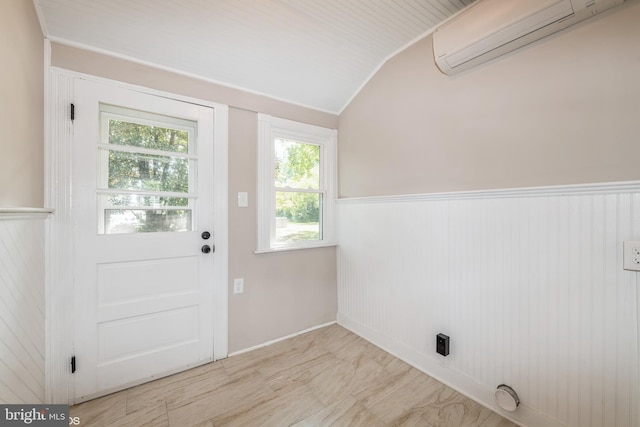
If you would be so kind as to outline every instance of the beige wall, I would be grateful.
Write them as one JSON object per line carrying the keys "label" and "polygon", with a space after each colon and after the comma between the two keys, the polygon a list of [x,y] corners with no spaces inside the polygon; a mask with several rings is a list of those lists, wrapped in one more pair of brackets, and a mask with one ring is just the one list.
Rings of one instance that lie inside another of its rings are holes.
{"label": "beige wall", "polygon": [[[229,352],[235,352],[301,331],[336,319],[337,304],[335,248],[328,248],[255,255],[256,241],[257,111],[280,117],[332,128],[337,128],[337,116],[277,101],[271,99],[122,60],[61,45],[52,44],[52,65],[76,71],[179,94],[230,105],[229,130]],[[245,293],[236,295],[232,294],[233,278],[245,278]],[[237,194],[241,190],[249,193],[249,208],[237,208]]]}
{"label": "beige wall", "polygon": [[275,116],[331,128],[337,128],[337,116],[284,102],[277,101],[267,97],[215,84],[125,60],[59,44],[52,42],[52,65],[80,72],[159,90],[211,101],[247,110],[269,114]]}
{"label": "beige wall", "polygon": [[640,179],[640,14],[640,0],[627,0],[623,5],[513,53],[454,77],[445,76],[434,66],[431,37],[425,38],[388,61],[340,116],[339,171],[340,197],[367,196],[618,181]]}
{"label": "beige wall", "polygon": [[1,0],[0,6],[0,153],[0,207],[43,207],[44,171],[43,165],[44,139],[44,43],[36,13],[32,2],[23,0]]}
{"label": "beige wall", "polygon": [[249,208],[237,208],[237,192],[248,191],[250,195],[255,195],[257,178],[256,164],[257,118],[254,112],[230,108],[230,202],[229,207],[230,229],[230,253],[229,270],[230,282],[235,277],[244,278],[245,293],[236,295],[230,294],[229,302],[230,338],[230,351],[243,349],[264,341],[268,337],[274,338],[297,332],[310,327],[335,320],[337,311],[336,266],[335,248],[313,249],[255,255],[257,218],[254,197]]}

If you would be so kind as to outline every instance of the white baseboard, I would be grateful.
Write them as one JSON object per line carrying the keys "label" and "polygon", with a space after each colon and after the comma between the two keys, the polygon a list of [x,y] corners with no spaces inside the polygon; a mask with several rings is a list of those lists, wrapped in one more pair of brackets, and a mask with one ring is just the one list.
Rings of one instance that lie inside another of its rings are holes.
{"label": "white baseboard", "polygon": [[333,321],[314,326],[303,330],[296,333],[272,340],[244,349],[234,352],[229,354],[228,357],[231,357],[245,353],[277,343],[306,333],[332,325],[337,323],[337,321]]}
{"label": "white baseboard", "polygon": [[493,399],[494,389],[487,387],[460,373],[451,369],[440,363],[434,358],[420,352],[394,339],[368,327],[338,312],[337,323],[368,341],[423,372],[460,393],[509,420],[523,427],[562,427],[562,425],[522,404],[518,408],[516,412],[512,413],[506,412],[497,407]]}

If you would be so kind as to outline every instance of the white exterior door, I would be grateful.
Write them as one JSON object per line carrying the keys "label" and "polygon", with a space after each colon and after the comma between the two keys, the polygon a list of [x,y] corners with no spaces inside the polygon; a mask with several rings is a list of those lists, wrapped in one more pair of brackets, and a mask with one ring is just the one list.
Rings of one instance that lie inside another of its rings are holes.
{"label": "white exterior door", "polygon": [[214,356],[214,270],[215,248],[213,174],[214,110],[210,108],[79,79],[75,83],[75,110],[71,189],[74,256],[75,312],[75,397],[80,401],[211,361]]}

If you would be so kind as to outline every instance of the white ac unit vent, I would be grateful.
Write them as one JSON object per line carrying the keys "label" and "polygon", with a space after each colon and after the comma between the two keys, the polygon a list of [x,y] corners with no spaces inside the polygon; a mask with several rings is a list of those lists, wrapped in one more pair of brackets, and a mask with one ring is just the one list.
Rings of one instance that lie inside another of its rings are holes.
{"label": "white ac unit vent", "polygon": [[623,2],[625,0],[480,0],[437,28],[433,34],[433,48],[436,64],[443,73],[450,75],[469,69],[574,24]]}

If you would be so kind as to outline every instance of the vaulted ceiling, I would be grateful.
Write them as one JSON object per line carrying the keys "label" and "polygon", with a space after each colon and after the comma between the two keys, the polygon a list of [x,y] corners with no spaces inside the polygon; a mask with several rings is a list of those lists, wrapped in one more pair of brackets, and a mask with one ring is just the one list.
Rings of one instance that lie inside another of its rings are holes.
{"label": "vaulted ceiling", "polygon": [[386,60],[407,46],[430,33],[438,24],[475,0],[33,0],[46,38],[56,42],[102,52],[169,69],[200,78],[328,112],[339,113]]}

